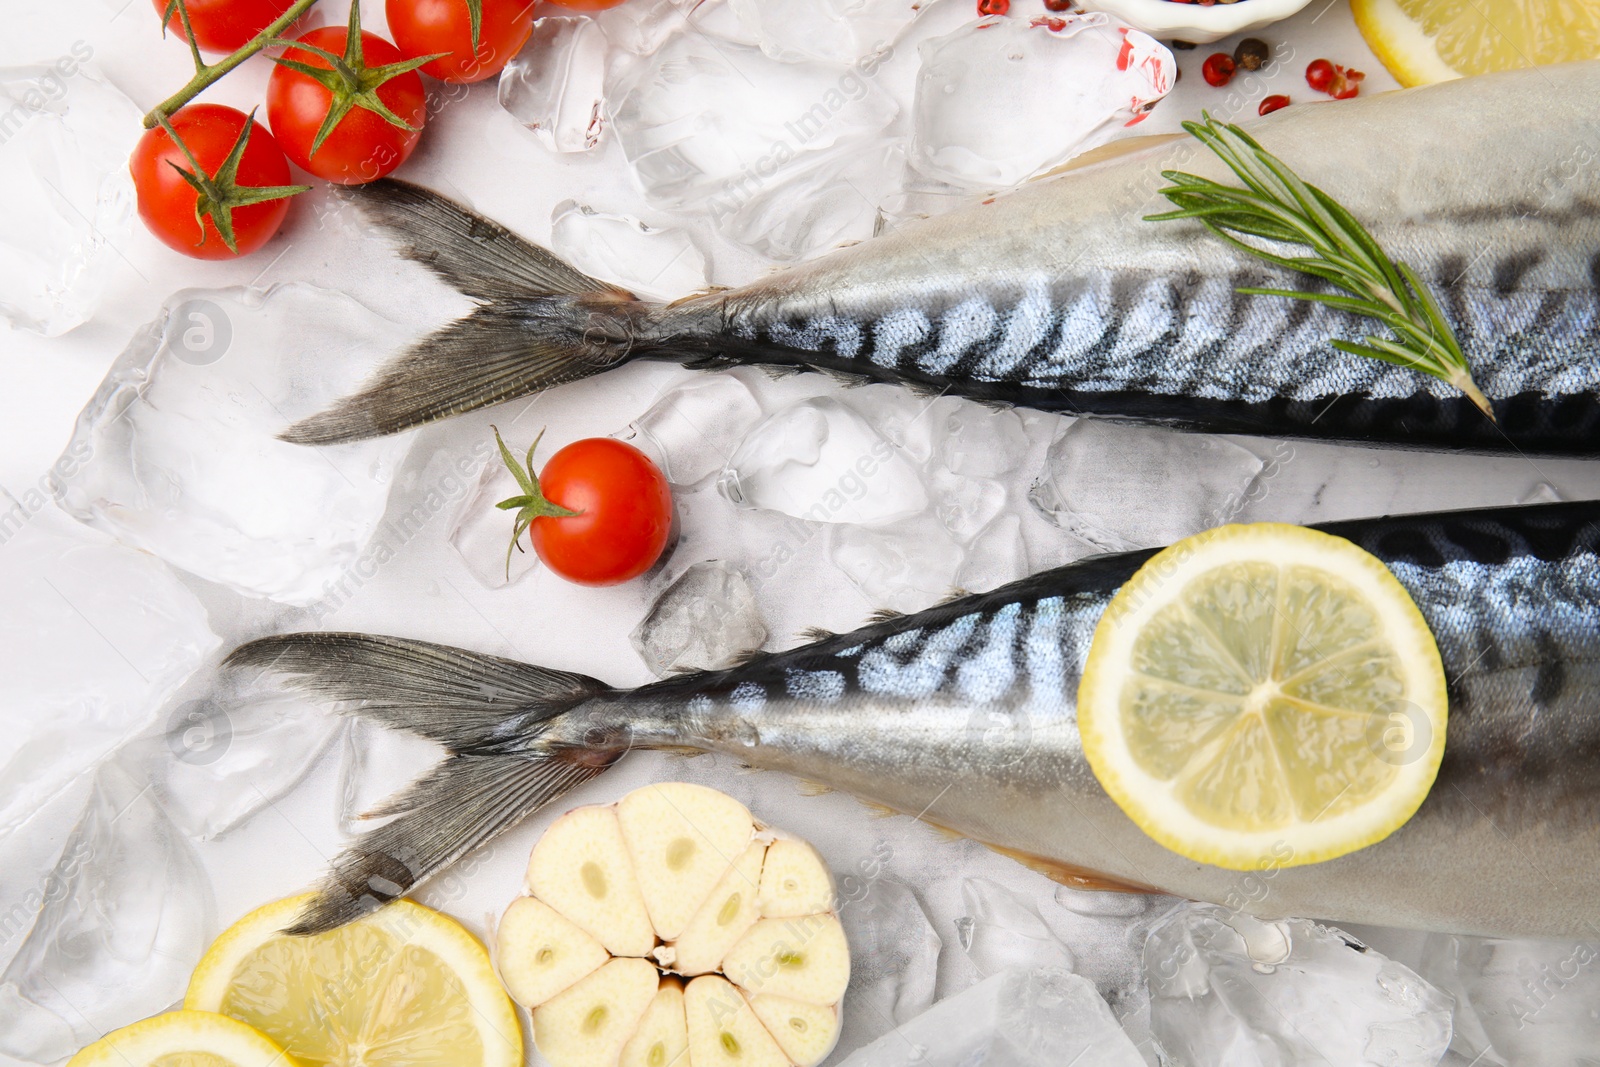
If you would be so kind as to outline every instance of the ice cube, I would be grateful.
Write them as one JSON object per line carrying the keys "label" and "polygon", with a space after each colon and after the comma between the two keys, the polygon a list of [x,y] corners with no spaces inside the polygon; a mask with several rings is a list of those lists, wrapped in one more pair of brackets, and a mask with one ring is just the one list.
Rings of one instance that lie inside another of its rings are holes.
{"label": "ice cube", "polygon": [[1054,890],[1054,899],[1057,904],[1075,914],[1088,917],[1131,918],[1144,914],[1156,897],[1150,894],[1135,892],[1081,890],[1062,885]]}
{"label": "ice cube", "polygon": [[[14,831],[24,819],[152,721],[159,707],[219,644],[200,602],[162,562],[66,519],[38,489],[19,502],[0,492],[0,588],[6,589],[7,609],[0,616],[0,677],[5,677],[8,702],[17,710],[0,736],[0,838]],[[75,445],[57,471],[67,473],[89,456]]]}
{"label": "ice cube", "polygon": [[126,162],[140,133],[140,110],[86,61],[93,50],[82,39],[54,63],[0,68],[0,112],[5,114],[0,140],[0,185],[7,209],[0,213],[0,321],[54,337],[89,320],[95,313],[131,229],[134,197]]}
{"label": "ice cube", "polygon": [[303,606],[319,600],[353,566],[382,520],[394,471],[409,450],[411,435],[322,447],[288,444],[275,437],[292,421],[315,413],[358,386],[368,370],[408,339],[405,330],[341,293],[297,283],[266,289],[184,290],[169,299],[161,317],[135,335],[81,415],[64,459],[78,455],[76,470],[57,487],[58,500],[72,516],[191,573],[246,594]]}
{"label": "ice cube", "polygon": [[748,575],[742,569],[715,559],[692,564],[663,591],[630,636],[642,659],[658,677],[680,670],[713,670],[732,666],[740,653],[759,648],[768,636]]}
{"label": "ice cube", "polygon": [[672,484],[688,488],[724,468],[729,462],[741,438],[761,419],[761,408],[745,383],[731,374],[711,374],[666,391],[630,426],[635,444],[654,458]]}
{"label": "ice cube", "polygon": [[919,6],[915,0],[728,0],[729,5],[758,41],[763,52],[774,59],[792,62],[811,60],[850,62],[870,54],[883,52],[915,17]]}
{"label": "ice cube", "polygon": [[596,13],[594,18],[612,45],[629,53],[644,55],[654,52],[669,35],[684,26],[690,13],[701,0],[629,0],[629,1]]}
{"label": "ice cube", "polygon": [[747,201],[788,174],[791,167],[811,154],[882,132],[898,108],[858,66],[817,62],[781,63],[755,49],[691,30],[674,33],[655,54],[628,71],[610,93],[614,101],[613,128],[647,200],[660,208],[706,214],[719,225]]}
{"label": "ice cube", "polygon": [[1231,520],[1248,500],[1264,465],[1258,456],[1227,439],[1081,418],[1070,424],[1048,449],[1045,467],[1030,492],[1030,500],[1050,521],[1099,549],[1116,551],[1163,545]]}
{"label": "ice cube", "polygon": [[974,478],[996,478],[1013,471],[1023,459],[1030,445],[1028,433],[1017,413],[1010,409],[994,410],[978,403],[964,402],[945,413],[937,432],[939,462],[952,473]]}
{"label": "ice cube", "polygon": [[191,847],[165,815],[146,784],[113,759],[99,769],[91,797],[58,862],[43,884],[51,887],[27,937],[0,977],[0,1053],[41,1064],[60,1060],[111,1029],[163,1010],[182,997],[191,971],[213,930],[212,895],[209,881]]}
{"label": "ice cube", "polygon": [[1600,1041],[1600,968],[1600,944],[1593,941],[1530,941],[1434,934],[1426,940],[1420,967],[1422,974],[1456,998],[1454,1050],[1480,1067],[1501,1063],[1509,1067],[1592,1067]]}
{"label": "ice cube", "polygon": [[908,1023],[932,1005],[942,944],[913,890],[902,882],[882,876],[865,883],[853,877],[841,880],[839,915],[852,950],[851,975],[842,1010],[842,1029],[837,1049],[843,1055],[899,1025]]}
{"label": "ice cube", "polygon": [[965,879],[961,887],[966,911],[962,946],[981,976],[987,977],[1007,971],[1023,971],[1041,968],[1073,969],[1075,961],[1069,949],[1055,936],[1029,901],[991,879],[978,877]]}
{"label": "ice cube", "polygon": [[771,259],[787,261],[811,257],[838,246],[872,237],[877,225],[879,203],[897,191],[904,171],[905,151],[903,140],[878,138],[864,141],[851,140],[827,151],[805,157],[773,179],[732,195],[735,208],[718,216],[721,236]]}
{"label": "ice cube", "polygon": [[1000,515],[1006,504],[1005,487],[991,479],[962,477],[936,467],[930,474],[929,481],[934,497],[934,511],[957,541],[964,544],[971,541]]}
{"label": "ice cube", "polygon": [[842,1060],[840,1067],[1065,1067],[1143,1067],[1145,1063],[1092,982],[1065,970],[1003,971],[938,1004],[919,1017]]}
{"label": "ice cube", "polygon": [[606,70],[607,36],[595,19],[575,16],[550,16],[535,20],[528,42],[500,73],[497,96],[502,107],[533,134],[544,147],[554,152],[569,153],[585,151],[599,143],[604,127],[604,86]]}
{"label": "ice cube", "polygon": [[932,606],[952,592],[964,557],[962,550],[935,517],[926,515],[888,527],[878,528],[844,525],[835,527],[828,551],[835,565],[853,582],[873,607],[911,613]]}
{"label": "ice cube", "polygon": [[718,482],[721,493],[741,507],[766,509],[817,522],[886,525],[918,514],[927,508],[928,496],[915,468],[853,408],[831,397],[816,397],[783,408],[755,427],[737,448]]}
{"label": "ice cube", "polygon": [[540,565],[538,559],[530,548],[525,533],[514,550],[510,538],[514,525],[514,513],[498,509],[498,502],[523,494],[508,467],[498,457],[489,460],[481,470],[475,488],[466,494],[454,517],[447,538],[472,576],[486,589],[498,589],[517,582]]}
{"label": "ice cube", "polygon": [[945,416],[966,402],[953,396],[941,396],[929,399],[917,396],[899,388],[887,386],[866,386],[858,394],[874,413],[873,424],[885,438],[890,441],[915,464],[922,466],[934,460],[935,450],[939,447]]}
{"label": "ice cube", "polygon": [[982,19],[919,46],[922,59],[913,106],[912,165],[926,176],[970,189],[1001,189],[1046,172],[1079,152],[1109,140],[1125,127],[1137,124],[1171,87],[1175,64],[1171,53],[1154,39],[1102,13],[1073,15]]}
{"label": "ice cube", "polygon": [[1029,555],[1021,527],[1021,518],[1015,514],[1002,514],[986,526],[966,547],[966,556],[955,580],[956,586],[969,592],[986,592],[999,586],[1028,576],[1032,571]]}
{"label": "ice cube", "polygon": [[703,34],[721,41],[728,41],[754,48],[759,47],[759,39],[738,16],[727,0],[701,0],[685,13],[692,32]]}
{"label": "ice cube", "polygon": [[243,675],[229,674],[217,679],[209,695],[192,699],[179,698],[168,708],[160,733],[137,746],[146,759],[152,783],[171,819],[189,836],[206,841],[231,830],[298,784],[337,732],[341,720],[320,706],[283,691],[281,687]]}
{"label": "ice cube", "polygon": [[600,212],[569,199],[558,204],[552,214],[552,250],[583,272],[631,290],[639,296],[661,300],[676,299],[704,289],[709,282],[705,257],[687,232],[677,228],[653,228],[632,217]]}
{"label": "ice cube", "polygon": [[1155,921],[1146,940],[1143,965],[1151,993],[1152,1030],[1167,1057],[1192,1067],[1272,1067],[1303,1064],[1380,1065],[1384,1067],[1435,1067],[1451,1040],[1451,999],[1406,967],[1388,959],[1339,930],[1303,919],[1263,922],[1215,905],[1184,903]]}

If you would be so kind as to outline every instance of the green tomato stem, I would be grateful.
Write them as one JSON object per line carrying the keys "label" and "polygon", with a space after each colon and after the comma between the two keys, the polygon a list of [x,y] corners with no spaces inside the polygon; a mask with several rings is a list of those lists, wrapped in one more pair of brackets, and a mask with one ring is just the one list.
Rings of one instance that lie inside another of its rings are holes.
{"label": "green tomato stem", "polygon": [[213,64],[198,64],[195,75],[179,91],[159,104],[143,117],[143,126],[148,129],[158,125],[161,117],[169,116],[186,104],[208,87],[266,46],[313,6],[318,0],[297,0],[286,12],[239,49]]}

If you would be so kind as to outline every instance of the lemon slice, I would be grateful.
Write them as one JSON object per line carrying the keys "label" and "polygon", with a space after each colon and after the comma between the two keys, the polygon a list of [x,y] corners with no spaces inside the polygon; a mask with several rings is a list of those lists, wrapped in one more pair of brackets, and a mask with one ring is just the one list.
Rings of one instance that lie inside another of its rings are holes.
{"label": "lemon slice", "polygon": [[67,1067],[295,1067],[294,1061],[276,1044],[256,1030],[230,1018],[209,1012],[184,1010],[166,1013],[123,1027],[83,1048],[69,1061]]}
{"label": "lemon slice", "polygon": [[522,1034],[512,1007],[497,978],[482,944],[451,918],[404,899],[339,929],[308,937],[292,937],[279,932],[299,915],[309,895],[276,901],[246,915],[218,937],[196,967],[185,998],[185,1008],[217,1012],[252,1026],[283,1046],[303,1066],[330,1064],[340,1067],[522,1067]]}
{"label": "lemon slice", "polygon": [[1600,57],[1600,5],[1592,0],[1352,0],[1352,11],[1361,33],[1383,64],[1403,85],[1429,84],[1450,78]]}
{"label": "lemon slice", "polygon": [[1268,523],[1224,526],[1179,542],[1152,557],[1115,596],[1097,626],[1078,694],[1078,722],[1085,754],[1101,785],[1138,826],[1164,846],[1193,860],[1242,871],[1325,861],[1378,841],[1402,825],[1422,803],[1436,775],[1445,742],[1447,691],[1437,645],[1412,599],[1383,563],[1347,540],[1295,526]]}

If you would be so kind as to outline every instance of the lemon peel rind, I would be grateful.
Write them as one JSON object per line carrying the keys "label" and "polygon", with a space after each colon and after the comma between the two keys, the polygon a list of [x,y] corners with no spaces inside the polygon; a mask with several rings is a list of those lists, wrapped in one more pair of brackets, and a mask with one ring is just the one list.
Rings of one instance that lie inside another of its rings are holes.
{"label": "lemon peel rind", "polygon": [[297,1062],[265,1034],[243,1023],[218,1013],[185,1009],[154,1016],[115,1030],[83,1048],[68,1061],[68,1067],[142,1067],[163,1056],[185,1053],[208,1053],[222,1058],[239,1067],[297,1067]]}
{"label": "lemon peel rind", "polygon": [[[452,917],[403,898],[353,922],[372,926],[407,944],[432,952],[460,981],[484,1050],[483,1067],[521,1067],[524,1061],[522,1028],[515,1009],[503,988],[483,943]],[[193,971],[184,1001],[185,1009],[218,1014],[234,975],[247,956],[296,920],[316,894],[307,893],[272,901],[245,914],[215,939]],[[335,931],[315,937],[338,936]]]}
{"label": "lemon peel rind", "polygon": [[1351,0],[1352,15],[1362,37],[1383,65],[1403,86],[1412,87],[1431,84],[1463,77],[1467,74],[1454,68],[1441,57],[1434,41],[1417,22],[1408,16],[1395,0]]}
{"label": "lemon peel rind", "polygon": [[[1398,830],[1421,807],[1437,774],[1444,750],[1447,700],[1444,670],[1432,634],[1410,595],[1383,563],[1345,539],[1288,524],[1261,523],[1219,527],[1176,543],[1149,559],[1116,595],[1097,625],[1078,692],[1078,725],[1084,753],[1101,786],[1144,833],[1169,850],[1198,862],[1238,871],[1284,868],[1328,861],[1376,843]],[[1431,714],[1433,731],[1426,752],[1397,770],[1396,778],[1379,797],[1405,797],[1380,808],[1369,802],[1326,820],[1263,831],[1229,831],[1199,820],[1170,797],[1172,786],[1140,770],[1129,753],[1117,708],[1132,645],[1142,622],[1168,603],[1195,574],[1229,562],[1307,563],[1316,566],[1318,553],[1333,552],[1346,566],[1322,567],[1361,589],[1385,623],[1385,633],[1405,670],[1407,698]],[[1156,596],[1156,583],[1174,583],[1167,598]]]}

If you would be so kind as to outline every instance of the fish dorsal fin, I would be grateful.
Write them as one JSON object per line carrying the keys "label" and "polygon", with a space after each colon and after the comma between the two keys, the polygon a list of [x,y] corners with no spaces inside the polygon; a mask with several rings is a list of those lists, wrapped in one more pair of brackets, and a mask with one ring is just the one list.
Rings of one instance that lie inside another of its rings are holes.
{"label": "fish dorsal fin", "polygon": [[964,599],[971,595],[970,591],[960,587],[952,587],[934,606],[944,606]]}
{"label": "fish dorsal fin", "polygon": [[880,608],[871,612],[868,616],[868,624],[889,622],[906,617],[904,612],[889,608]]}
{"label": "fish dorsal fin", "polygon": [[871,379],[863,374],[854,373],[833,368],[818,368],[836,384],[843,388],[855,388],[871,383]]}
{"label": "fish dorsal fin", "polygon": [[774,381],[780,381],[804,372],[806,368],[799,366],[775,364],[758,364],[760,370]]}
{"label": "fish dorsal fin", "polygon": [[1091,891],[1107,891],[1144,894],[1157,894],[1161,891],[1146,885],[1124,881],[1094,870],[1036,856],[1032,854],[986,842],[979,842],[996,853],[1011,859],[1057,883],[1076,889]]}
{"label": "fish dorsal fin", "polygon": [[813,643],[827,640],[837,635],[833,632],[823,627],[811,626],[803,628],[797,632],[797,638],[806,643]]}
{"label": "fish dorsal fin", "polygon": [[1088,150],[1074,157],[1067,162],[1029,180],[1030,183],[1044,181],[1066,173],[1130,155],[1187,137],[1186,133],[1166,133],[1162,134],[1151,134],[1115,140]]}
{"label": "fish dorsal fin", "polygon": [[734,669],[747,666],[766,657],[768,653],[759,647],[736,652],[730,659],[730,665],[728,669]]}

